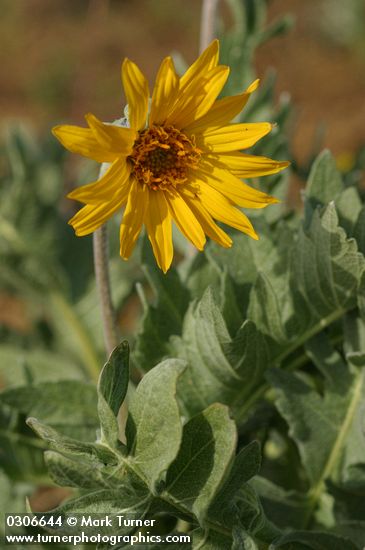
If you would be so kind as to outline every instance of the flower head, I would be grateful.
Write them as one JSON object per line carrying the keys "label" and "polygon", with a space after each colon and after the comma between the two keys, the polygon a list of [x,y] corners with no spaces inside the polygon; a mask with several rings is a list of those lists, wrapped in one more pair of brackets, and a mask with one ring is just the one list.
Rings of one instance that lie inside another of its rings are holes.
{"label": "flower head", "polygon": [[278,200],[247,185],[239,178],[249,178],[277,173],[289,164],[240,152],[251,147],[273,127],[270,123],[242,123],[234,124],[230,122],[243,108],[252,92],[257,88],[258,80],[240,95],[217,99],[228,77],[229,68],[218,64],[218,41],[214,41],[182,76],[178,78],[171,57],[164,58],[158,72],[149,111],[149,88],[146,78],[132,61],[125,59],[122,68],[122,80],[128,104],[129,128],[103,123],[91,114],[86,115],[88,128],[64,125],[55,127],[52,131],[62,144],[71,151],[107,164],[107,169],[97,181],[73,190],[68,196],[86,204],[69,222],[79,237],[93,232],[124,206],[124,211],[120,228],[120,254],[125,260],[129,257],[144,224],[159,267],[165,272],[169,269],[173,257],[172,220],[186,238],[199,250],[203,250],[207,236],[226,248],[232,246],[232,239],[215,223],[218,221],[240,230],[254,239],[258,237],[249,219],[238,207],[261,208]]}

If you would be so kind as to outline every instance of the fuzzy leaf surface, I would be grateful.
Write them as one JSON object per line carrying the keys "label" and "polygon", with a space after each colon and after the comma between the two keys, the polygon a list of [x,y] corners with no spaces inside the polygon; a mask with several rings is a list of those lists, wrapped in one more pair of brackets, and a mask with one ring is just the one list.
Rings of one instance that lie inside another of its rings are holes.
{"label": "fuzzy leaf surface", "polygon": [[166,491],[175,503],[182,503],[184,508],[192,512],[202,521],[206,515],[208,508],[229,470],[234,456],[237,435],[235,424],[229,417],[227,408],[219,404],[214,404],[200,414],[194,417],[184,426],[182,442],[178,455],[168,470],[166,481]]}
{"label": "fuzzy leaf surface", "polygon": [[142,475],[150,487],[154,489],[155,485],[161,480],[164,474],[178,453],[182,435],[182,428],[179,409],[175,396],[177,382],[179,377],[185,368],[184,362],[177,360],[166,360],[147,373],[138,386],[131,400],[126,429],[128,448],[136,468]]}

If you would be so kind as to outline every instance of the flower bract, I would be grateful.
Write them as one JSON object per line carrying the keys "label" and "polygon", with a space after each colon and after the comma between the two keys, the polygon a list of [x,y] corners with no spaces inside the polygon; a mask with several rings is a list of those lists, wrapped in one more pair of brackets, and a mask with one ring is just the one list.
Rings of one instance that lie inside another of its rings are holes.
{"label": "flower bract", "polygon": [[257,235],[250,221],[240,208],[263,208],[278,200],[250,186],[242,180],[277,173],[289,164],[241,151],[250,148],[273,128],[270,123],[230,123],[241,111],[258,84],[257,80],[239,95],[217,99],[228,78],[229,68],[218,64],[219,43],[215,40],[189,68],[181,78],[177,75],[171,57],[162,60],[157,76],[151,99],[147,80],[135,63],[126,58],[122,66],[122,80],[128,104],[128,127],[104,123],[91,114],[86,115],[87,128],[65,125],[54,127],[53,133],[68,150],[106,164],[107,168],[97,181],[73,190],[68,196],[85,204],[69,222],[79,237],[93,232],[124,207],[120,228],[120,256],[125,259],[129,258],[143,226],[145,226],[158,265],[165,272],[169,269],[173,256],[172,221],[197,250],[203,250],[207,236],[224,247],[232,246],[231,237],[215,222],[220,222],[237,229],[257,240]]}

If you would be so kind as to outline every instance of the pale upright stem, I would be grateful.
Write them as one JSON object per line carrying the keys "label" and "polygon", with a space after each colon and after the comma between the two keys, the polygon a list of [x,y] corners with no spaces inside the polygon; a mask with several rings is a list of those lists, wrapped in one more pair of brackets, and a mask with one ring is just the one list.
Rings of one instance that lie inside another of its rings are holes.
{"label": "pale upright stem", "polygon": [[105,345],[108,356],[118,343],[118,341],[115,312],[113,307],[111,295],[109,268],[108,239],[107,227],[105,224],[93,233],[93,247],[96,282],[99,295],[103,327]]}
{"label": "pale upright stem", "polygon": [[212,41],[215,37],[216,25],[216,16],[219,0],[203,0],[202,7],[201,19],[200,32],[200,52],[202,52]]}
{"label": "pale upright stem", "polygon": [[[118,334],[115,311],[112,302],[110,281],[109,266],[108,239],[107,226],[103,225],[93,233],[93,247],[95,274],[101,310],[104,336],[105,345],[107,354],[109,356],[118,343]],[[128,412],[127,401],[125,400],[120,409],[118,416],[119,432],[119,436],[122,442],[126,443],[125,429]]]}

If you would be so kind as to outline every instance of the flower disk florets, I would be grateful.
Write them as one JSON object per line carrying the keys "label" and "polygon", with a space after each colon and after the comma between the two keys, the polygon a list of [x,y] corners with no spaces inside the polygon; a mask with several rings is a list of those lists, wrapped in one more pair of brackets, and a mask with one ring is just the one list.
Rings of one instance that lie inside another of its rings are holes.
{"label": "flower disk florets", "polygon": [[163,189],[166,190],[171,186],[181,185],[188,181],[189,169],[193,169],[197,167],[201,156],[201,152],[195,145],[194,139],[188,137],[176,128],[172,126],[165,126],[153,125],[139,133],[139,136],[134,145],[132,154],[128,157],[133,166],[132,171],[137,180],[141,183],[146,184],[153,190]]}

